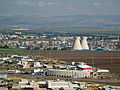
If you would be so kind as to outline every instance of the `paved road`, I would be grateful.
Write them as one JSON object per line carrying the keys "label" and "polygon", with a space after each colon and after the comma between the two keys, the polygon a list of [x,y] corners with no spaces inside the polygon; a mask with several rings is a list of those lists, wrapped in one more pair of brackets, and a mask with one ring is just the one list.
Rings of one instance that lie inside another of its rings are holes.
{"label": "paved road", "polygon": [[9,75],[12,76],[23,76],[33,78],[36,80],[41,80],[45,78],[48,79],[66,79],[70,80],[68,79],[72,80],[76,80],[85,81],[92,82],[90,81],[97,82],[103,82],[106,83],[104,82],[115,83],[119,83],[120,85],[120,80],[102,80],[98,79],[100,80],[96,79],[92,79],[82,78],[76,78],[68,77],[70,78],[66,77],[62,77],[50,76],[46,76],[36,75],[22,74],[8,74],[9,77]]}

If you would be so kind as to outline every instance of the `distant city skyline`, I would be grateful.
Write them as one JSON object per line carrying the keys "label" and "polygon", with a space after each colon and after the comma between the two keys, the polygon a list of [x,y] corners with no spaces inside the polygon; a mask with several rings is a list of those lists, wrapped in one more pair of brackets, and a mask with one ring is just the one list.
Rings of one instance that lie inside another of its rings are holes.
{"label": "distant city skyline", "polygon": [[22,15],[26,16],[33,15],[43,17],[59,16],[72,15],[78,14],[87,15],[120,15],[120,0],[0,0],[0,16],[7,16]]}

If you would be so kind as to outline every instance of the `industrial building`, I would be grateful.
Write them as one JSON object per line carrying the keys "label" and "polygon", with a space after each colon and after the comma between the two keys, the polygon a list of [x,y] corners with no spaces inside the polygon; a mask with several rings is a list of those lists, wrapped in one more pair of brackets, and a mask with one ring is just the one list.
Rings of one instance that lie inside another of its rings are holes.
{"label": "industrial building", "polygon": [[64,81],[51,81],[53,80],[47,82],[48,84],[48,89],[57,90],[81,90],[79,85],[71,83],[72,82]]}
{"label": "industrial building", "polygon": [[54,69],[50,69],[46,71],[46,75],[51,76],[56,76],[60,77],[58,76],[63,77],[67,77],[80,78],[90,77],[90,72],[89,71],[85,71],[73,70],[62,70]]}
{"label": "industrial building", "polygon": [[80,37],[76,37],[74,43],[73,50],[82,50],[82,48],[80,42]]}
{"label": "industrial building", "polygon": [[83,37],[82,41],[82,45],[80,42],[80,37],[76,37],[74,42],[73,49],[74,50],[89,50],[89,47],[87,41],[87,37]]}
{"label": "industrial building", "polygon": [[85,50],[89,50],[89,49],[87,41],[87,37],[83,37],[82,42],[82,49]]}

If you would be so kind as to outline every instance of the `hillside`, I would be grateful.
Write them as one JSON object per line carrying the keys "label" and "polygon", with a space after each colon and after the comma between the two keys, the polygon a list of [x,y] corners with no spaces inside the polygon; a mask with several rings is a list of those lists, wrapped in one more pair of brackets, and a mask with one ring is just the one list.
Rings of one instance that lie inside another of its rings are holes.
{"label": "hillside", "polygon": [[118,30],[120,27],[120,15],[75,15],[61,16],[47,17],[31,16],[25,16],[19,15],[17,16],[0,16],[0,30],[7,29],[16,28],[20,28],[20,27],[24,28],[28,28],[32,30],[60,30],[60,29],[63,30],[69,30],[86,29],[112,29],[110,28],[115,29],[117,28]]}

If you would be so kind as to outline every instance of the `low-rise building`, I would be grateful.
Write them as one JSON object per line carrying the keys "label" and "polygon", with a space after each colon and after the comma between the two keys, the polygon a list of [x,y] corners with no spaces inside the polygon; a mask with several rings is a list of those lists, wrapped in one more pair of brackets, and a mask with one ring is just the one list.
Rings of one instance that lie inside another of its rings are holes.
{"label": "low-rise building", "polygon": [[31,73],[33,74],[31,75],[45,75],[45,71],[39,69],[35,69],[34,70],[33,69]]}
{"label": "low-rise building", "polygon": [[7,76],[7,74],[0,74],[0,78],[6,78]]}
{"label": "low-rise building", "polygon": [[48,81],[48,89],[50,89],[55,90],[53,89],[58,90],[79,90],[80,89],[79,85],[75,84],[70,83],[72,82],[64,81]]}
{"label": "low-rise building", "polygon": [[50,69],[46,71],[46,75],[51,76],[56,76],[67,77],[80,78],[90,77],[90,72],[89,71],[85,71],[73,70],[62,70],[54,69]]}
{"label": "low-rise building", "polygon": [[12,90],[13,89],[17,90],[15,89],[20,90],[22,89],[23,90],[39,90],[39,85],[37,84],[38,83],[33,81],[29,82],[29,81],[25,79],[21,79],[21,80],[17,86],[12,86]]}
{"label": "low-rise building", "polygon": [[42,67],[42,65],[40,65],[40,62],[33,62],[33,64],[32,62],[30,66],[33,67]]}

